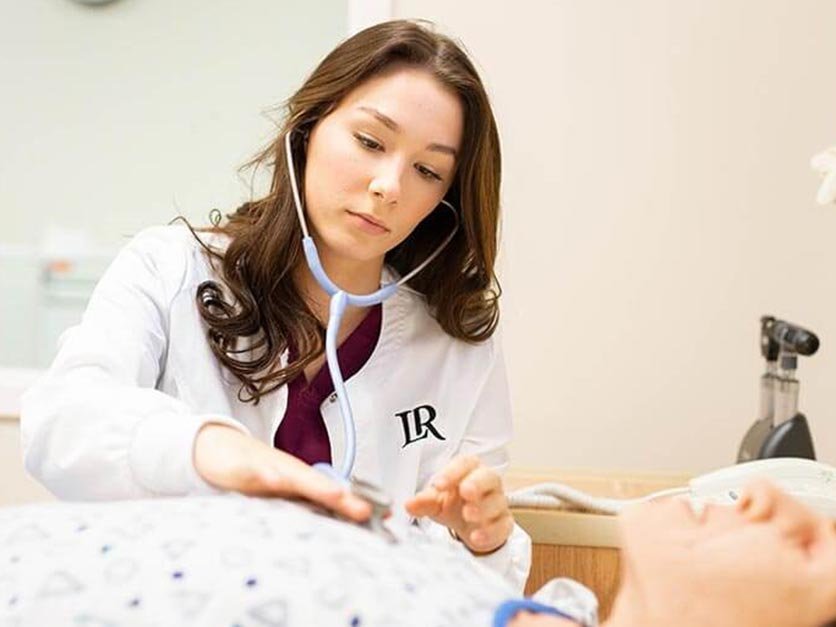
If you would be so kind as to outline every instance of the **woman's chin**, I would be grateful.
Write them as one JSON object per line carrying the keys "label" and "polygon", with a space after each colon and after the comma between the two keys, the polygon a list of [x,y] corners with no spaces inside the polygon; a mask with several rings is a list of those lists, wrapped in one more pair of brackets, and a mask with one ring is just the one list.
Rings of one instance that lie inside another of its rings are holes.
{"label": "woman's chin", "polygon": [[381,265],[386,251],[381,251],[376,247],[370,246],[366,238],[347,233],[342,233],[337,237],[329,237],[322,245],[318,240],[317,244],[321,258],[326,255],[330,258],[337,259],[344,263],[362,265],[377,263]]}

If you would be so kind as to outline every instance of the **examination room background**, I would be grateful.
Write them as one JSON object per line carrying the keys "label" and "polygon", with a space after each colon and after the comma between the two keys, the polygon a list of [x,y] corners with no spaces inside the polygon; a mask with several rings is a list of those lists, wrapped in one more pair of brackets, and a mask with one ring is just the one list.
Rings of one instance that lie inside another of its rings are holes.
{"label": "examination room background", "polygon": [[[762,364],[758,348],[759,316],[768,313],[802,324],[819,334],[822,344],[817,355],[800,359],[801,409],[810,421],[819,459],[836,465],[836,206],[822,207],[813,202],[819,181],[809,166],[811,156],[836,142],[836,86],[831,65],[836,57],[836,1],[780,0],[490,1],[397,0],[387,4],[391,17],[431,18],[462,39],[477,61],[493,99],[503,142],[502,327],[516,416],[512,466],[653,471],[702,471],[733,463],[741,437],[755,417]],[[25,250],[100,251],[105,262],[126,236],[181,213],[201,221],[212,207],[231,210],[247,193],[235,170],[270,136],[272,125],[261,113],[287,96],[326,51],[347,33],[346,4],[340,1],[124,0],[96,11],[62,0],[0,0],[0,54],[5,97],[0,102],[0,290],[0,379],[17,368],[41,368],[51,348],[38,347],[30,309],[40,302],[26,276],[37,278],[44,268],[24,266]]]}

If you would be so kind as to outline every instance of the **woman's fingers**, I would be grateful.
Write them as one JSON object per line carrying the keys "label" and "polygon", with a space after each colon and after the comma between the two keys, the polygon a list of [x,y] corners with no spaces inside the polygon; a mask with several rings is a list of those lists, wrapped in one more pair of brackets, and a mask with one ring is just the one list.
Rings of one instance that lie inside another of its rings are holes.
{"label": "woman's fingers", "polygon": [[271,493],[278,496],[304,498],[355,521],[366,521],[371,514],[371,505],[345,487],[293,456],[274,449],[269,449],[269,461],[264,462],[266,480],[264,486]]}
{"label": "woman's fingers", "polygon": [[443,503],[440,493],[431,486],[415,495],[405,503],[405,507],[408,513],[414,517],[431,516],[429,517],[437,516],[441,511]]}
{"label": "woman's fingers", "polygon": [[464,500],[468,502],[477,502],[481,500],[488,494],[501,490],[502,486],[501,479],[497,473],[489,467],[480,465],[463,478],[459,486],[459,493]]}
{"label": "woman's fingers", "polygon": [[503,514],[497,519],[487,524],[482,525],[474,530],[469,532],[467,544],[472,551],[479,552],[491,551],[505,543],[512,531],[514,523],[512,516],[509,514]]}
{"label": "woman's fingers", "polygon": [[451,529],[470,550],[476,553],[490,552],[505,543],[513,529],[514,522],[509,509],[507,499],[503,492],[501,479],[496,471],[482,464],[477,456],[461,456],[453,459],[434,479],[429,487],[419,492],[405,504],[407,512],[414,517],[428,516]]}
{"label": "woman's fingers", "polygon": [[495,490],[486,494],[477,502],[473,503],[469,502],[464,504],[462,510],[462,514],[464,519],[468,524],[477,525],[493,520],[509,510],[506,495],[500,490]]}
{"label": "woman's fingers", "polygon": [[294,456],[275,449],[229,426],[211,423],[201,428],[195,440],[194,451],[194,464],[197,471],[204,480],[216,487],[256,496],[275,496],[306,499],[355,521],[366,521],[371,514],[371,505],[331,479]]}
{"label": "woman's fingers", "polygon": [[453,459],[436,478],[432,481],[432,485],[439,490],[449,489],[453,486],[457,485],[469,474],[478,467],[481,463],[478,457],[470,455],[463,455]]}
{"label": "woman's fingers", "polygon": [[417,494],[406,503],[406,510],[412,517],[428,516],[437,522],[448,527],[474,552],[491,551],[505,542],[513,529],[513,520],[503,491],[501,478],[495,470],[483,465],[478,456],[464,455],[454,458],[433,480],[430,486]]}

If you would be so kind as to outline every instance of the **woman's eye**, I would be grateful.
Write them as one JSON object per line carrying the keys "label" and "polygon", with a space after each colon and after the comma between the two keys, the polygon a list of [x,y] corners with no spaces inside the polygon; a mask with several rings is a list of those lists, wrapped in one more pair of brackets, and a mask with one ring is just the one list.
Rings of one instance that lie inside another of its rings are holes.
{"label": "woman's eye", "polygon": [[[367,136],[355,132],[354,136],[357,141],[366,149],[373,151],[383,151],[383,146],[375,140]],[[423,178],[432,181],[441,181],[442,177],[430,169],[422,165],[416,165],[416,169]]]}
{"label": "woman's eye", "polygon": [[381,144],[370,138],[359,134],[354,135],[358,142],[366,148],[370,150],[381,150],[382,148]]}
{"label": "woman's eye", "polygon": [[440,181],[441,177],[437,174],[431,170],[421,165],[415,167],[423,177],[430,180]]}

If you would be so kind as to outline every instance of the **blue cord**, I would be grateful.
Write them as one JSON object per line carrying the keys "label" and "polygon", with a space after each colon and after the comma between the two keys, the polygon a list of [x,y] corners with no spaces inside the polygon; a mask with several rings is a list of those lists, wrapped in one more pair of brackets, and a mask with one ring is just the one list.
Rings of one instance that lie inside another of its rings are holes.
{"label": "blue cord", "polygon": [[523,611],[529,611],[542,614],[546,614],[575,621],[576,619],[559,611],[555,608],[529,599],[512,599],[504,602],[498,607],[494,614],[493,627],[506,627],[518,612]]}
{"label": "blue cord", "polygon": [[329,321],[326,336],[326,356],[333,385],[342,415],[345,434],[345,453],[340,471],[341,476],[348,480],[353,467],[356,453],[356,434],[352,410],[350,405],[338,359],[337,349],[339,328],[348,300],[347,293],[339,291],[331,297]]}
{"label": "blue cord", "polygon": [[326,333],[326,358],[343,421],[345,437],[345,454],[339,471],[331,465],[322,463],[313,466],[330,477],[340,480],[344,483],[349,480],[356,457],[356,433],[353,415],[339,363],[337,349],[339,332],[342,318],[347,306],[369,307],[381,303],[397,291],[398,283],[391,283],[368,295],[348,294],[333,283],[324,271],[312,238],[308,236],[303,238],[303,248],[309,268],[320,285],[331,297],[329,318]]}

